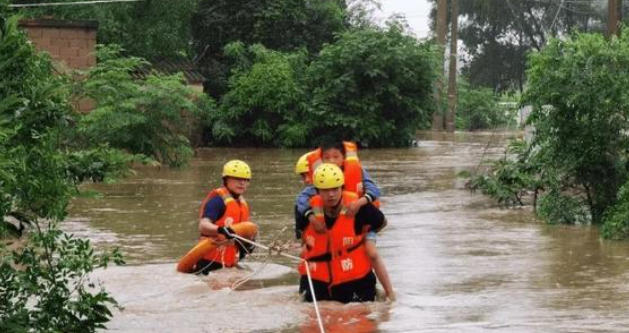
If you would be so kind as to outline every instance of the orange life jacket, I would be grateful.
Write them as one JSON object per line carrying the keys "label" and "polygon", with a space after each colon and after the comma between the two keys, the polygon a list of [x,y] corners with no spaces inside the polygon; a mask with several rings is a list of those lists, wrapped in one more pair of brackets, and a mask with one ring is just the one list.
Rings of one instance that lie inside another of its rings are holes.
{"label": "orange life jacket", "polygon": [[[357,145],[352,142],[344,141],[343,143],[345,150],[345,159],[343,163],[343,167],[345,182],[344,189],[347,191],[354,192],[361,196],[364,194],[363,183],[362,167],[358,158],[357,151]],[[313,179],[314,172],[319,165],[323,163],[322,158],[322,152],[320,148],[310,152],[307,158],[309,165],[309,178]]]}
{"label": "orange life jacket", "polygon": [[[213,222],[219,227],[226,226],[230,226],[245,221],[249,221],[249,209],[247,203],[241,195],[238,199],[234,199],[230,193],[225,187],[221,187],[210,192],[206,197],[201,206],[199,213],[199,219],[203,218],[206,204],[211,200],[217,196],[221,197],[225,205],[225,211],[218,221]],[[237,246],[232,242],[228,242],[227,244],[219,246],[209,251],[203,258],[206,260],[220,263],[225,267],[231,267],[236,265],[239,259]]]}
{"label": "orange life jacket", "polygon": [[[321,234],[315,232],[310,224],[302,235],[305,242],[301,257],[308,261],[308,265],[312,278],[322,282],[329,283],[330,287],[362,278],[372,271],[372,266],[367,254],[364,242],[366,229],[356,235],[354,218],[347,217],[345,214],[350,203],[358,199],[355,193],[344,191],[341,204],[341,211],[332,228]],[[311,198],[310,203],[316,219],[325,223],[322,198],[318,195]],[[306,275],[305,262],[300,262],[298,269],[301,275]]]}

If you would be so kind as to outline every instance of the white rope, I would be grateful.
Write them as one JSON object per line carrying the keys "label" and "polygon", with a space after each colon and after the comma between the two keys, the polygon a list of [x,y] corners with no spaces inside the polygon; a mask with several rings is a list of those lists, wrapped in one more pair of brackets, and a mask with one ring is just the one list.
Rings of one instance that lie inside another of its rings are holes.
{"label": "white rope", "polygon": [[137,2],[145,0],[96,0],[92,1],[85,1],[67,2],[45,3],[40,3],[18,4],[10,4],[9,7],[12,8],[41,7],[56,6],[82,5],[88,5],[106,3],[130,2]]}
{"label": "white rope", "polygon": [[[273,254],[272,250],[269,250],[267,255],[260,266],[250,274],[232,284],[231,289],[232,291],[235,290],[258,274],[267,266],[270,261]],[[282,249],[281,245],[277,245],[280,237],[288,227],[284,227],[279,233],[277,233],[271,243],[271,249],[277,248],[278,254]],[[248,255],[251,254],[239,239],[234,239]],[[256,237],[252,238],[256,240]]]}
{"label": "white rope", "polygon": [[[315,309],[316,314],[318,323],[321,333],[325,333],[325,332],[318,305],[316,298],[308,263],[305,259],[278,251],[277,255],[301,262],[303,261],[306,268],[308,282]],[[269,247],[242,237],[235,234],[232,234],[234,238],[247,243],[261,248],[268,251],[272,251],[273,247]]]}

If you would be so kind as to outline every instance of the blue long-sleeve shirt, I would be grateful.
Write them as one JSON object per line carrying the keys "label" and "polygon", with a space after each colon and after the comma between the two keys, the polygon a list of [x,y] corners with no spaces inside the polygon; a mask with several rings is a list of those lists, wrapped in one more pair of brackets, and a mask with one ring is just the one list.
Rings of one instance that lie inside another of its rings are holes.
{"label": "blue long-sleeve shirt", "polygon": [[[311,213],[310,200],[311,197],[317,194],[315,187],[311,185],[304,188],[297,198],[297,212],[302,216],[307,216]],[[370,202],[377,200],[381,196],[380,190],[374,182],[367,171],[362,167],[362,172],[364,191],[364,196],[367,197]]]}

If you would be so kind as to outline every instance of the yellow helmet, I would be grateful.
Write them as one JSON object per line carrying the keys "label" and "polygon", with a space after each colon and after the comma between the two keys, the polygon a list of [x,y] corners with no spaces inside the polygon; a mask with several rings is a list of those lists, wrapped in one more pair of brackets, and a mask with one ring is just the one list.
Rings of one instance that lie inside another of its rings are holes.
{"label": "yellow helmet", "polygon": [[305,153],[307,154],[302,155],[298,160],[295,167],[295,172],[296,174],[300,174],[305,173],[309,171],[309,164],[307,158],[309,154],[310,153]]}
{"label": "yellow helmet", "polygon": [[316,168],[314,175],[314,186],[318,189],[332,189],[340,187],[344,185],[344,176],[343,172],[337,165],[330,163],[325,163]]}
{"label": "yellow helmet", "polygon": [[250,167],[244,161],[238,160],[232,160],[228,162],[223,166],[222,177],[230,177],[246,179],[251,179],[252,175]]}

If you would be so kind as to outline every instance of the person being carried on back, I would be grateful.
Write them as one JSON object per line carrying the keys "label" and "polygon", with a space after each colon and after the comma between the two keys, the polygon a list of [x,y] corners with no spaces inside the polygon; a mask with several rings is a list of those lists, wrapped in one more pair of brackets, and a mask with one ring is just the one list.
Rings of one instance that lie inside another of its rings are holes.
{"label": "person being carried on back", "polygon": [[[357,194],[357,200],[352,200],[343,214],[352,219],[362,207],[373,204],[379,208],[378,199],[380,195],[380,191],[367,172],[362,167],[358,159],[356,144],[351,142],[333,141],[327,141],[317,149],[307,154],[308,177],[302,176],[304,179],[313,180],[315,169],[324,163],[334,164],[342,170],[344,178],[344,190]],[[311,198],[317,194],[316,186],[309,185],[304,188],[297,198],[297,205],[295,217],[296,223],[296,238],[301,238],[303,232],[309,225],[317,233],[326,233],[326,226],[324,221],[316,217],[310,203]],[[379,255],[376,247],[377,239],[376,230],[369,230],[365,236],[366,251],[370,259],[373,269],[385,292],[386,297],[390,300],[395,300],[395,296],[389,276],[383,261]]]}
{"label": "person being carried on back", "polygon": [[[312,301],[313,297],[307,277],[308,270],[312,278],[314,294],[317,300],[332,300],[344,303],[374,301],[376,294],[376,277],[374,273],[376,267],[368,253],[366,236],[369,231],[379,232],[386,224],[386,219],[380,210],[370,203],[360,208],[355,215],[349,216],[347,212],[352,203],[359,199],[356,193],[343,190],[344,178],[342,170],[334,164],[326,163],[317,168],[313,180],[317,194],[311,198],[310,203],[316,219],[324,225],[325,232],[317,232],[312,225],[308,225],[303,233],[303,244],[302,258],[306,261],[299,264],[298,269],[301,276],[300,283],[300,291],[306,301]],[[389,297],[393,298],[386,270],[381,282],[387,291]],[[375,262],[385,268],[380,259]]]}

